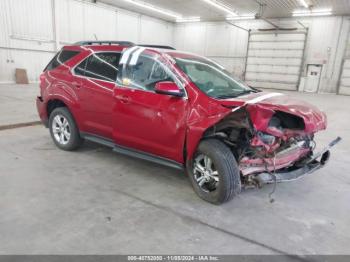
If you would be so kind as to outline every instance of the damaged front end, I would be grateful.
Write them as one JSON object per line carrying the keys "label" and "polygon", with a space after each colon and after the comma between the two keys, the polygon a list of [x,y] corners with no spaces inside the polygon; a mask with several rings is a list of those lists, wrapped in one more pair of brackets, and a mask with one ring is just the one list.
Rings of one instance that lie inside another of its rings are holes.
{"label": "damaged front end", "polygon": [[232,112],[213,127],[207,131],[206,136],[214,136],[218,137],[230,147],[236,158],[241,173],[243,186],[246,187],[259,187],[265,184],[270,183],[290,181],[311,173],[324,166],[328,160],[330,155],[329,149],[341,140],[340,138],[335,139],[324,149],[317,153],[314,152],[316,145],[314,138],[315,133],[326,128],[326,115],[313,107],[284,107],[267,104],[247,104],[241,107],[232,109]]}

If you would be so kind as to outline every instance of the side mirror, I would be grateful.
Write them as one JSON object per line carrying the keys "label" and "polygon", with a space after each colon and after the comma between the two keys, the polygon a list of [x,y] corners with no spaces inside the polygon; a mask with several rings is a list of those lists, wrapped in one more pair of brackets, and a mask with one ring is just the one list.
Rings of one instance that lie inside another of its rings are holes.
{"label": "side mirror", "polygon": [[165,82],[160,82],[156,83],[155,88],[155,92],[159,94],[172,95],[170,96],[182,97],[184,96],[184,92],[173,82],[167,81],[163,81]]}

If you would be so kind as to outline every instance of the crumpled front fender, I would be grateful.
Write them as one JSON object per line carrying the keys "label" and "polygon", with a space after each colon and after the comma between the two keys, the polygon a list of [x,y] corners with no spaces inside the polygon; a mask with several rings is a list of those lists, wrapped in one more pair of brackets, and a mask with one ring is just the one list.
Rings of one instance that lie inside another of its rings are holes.
{"label": "crumpled front fender", "polygon": [[217,123],[229,114],[231,113],[231,110],[222,107],[223,110],[217,114],[211,115],[204,117],[200,117],[201,114],[198,114],[197,110],[192,110],[190,114],[188,119],[188,123],[186,133],[186,160],[190,160],[195,152],[197,148],[199,143],[202,138],[205,131]]}

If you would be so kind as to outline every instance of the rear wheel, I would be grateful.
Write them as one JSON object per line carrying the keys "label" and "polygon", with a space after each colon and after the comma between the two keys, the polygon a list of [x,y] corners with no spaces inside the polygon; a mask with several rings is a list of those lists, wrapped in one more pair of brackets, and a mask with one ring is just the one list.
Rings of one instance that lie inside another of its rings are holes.
{"label": "rear wheel", "polygon": [[82,141],[80,136],[79,131],[73,117],[69,111],[66,107],[61,107],[54,109],[49,118],[49,127],[51,136],[56,146],[63,150],[70,151],[77,149],[81,145]]}
{"label": "rear wheel", "polygon": [[235,159],[230,149],[225,144],[218,140],[214,139],[209,139],[201,142],[192,160],[189,161],[187,165],[187,170],[193,187],[196,193],[203,199],[214,204],[221,204],[230,200],[236,195],[240,193],[241,188],[240,173]]}

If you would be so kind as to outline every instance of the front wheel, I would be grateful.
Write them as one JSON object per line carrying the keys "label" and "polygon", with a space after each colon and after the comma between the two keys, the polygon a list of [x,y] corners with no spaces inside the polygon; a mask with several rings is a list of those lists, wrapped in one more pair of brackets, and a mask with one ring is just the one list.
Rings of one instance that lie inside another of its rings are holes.
{"label": "front wheel", "polygon": [[198,148],[192,159],[187,164],[187,169],[191,183],[196,193],[203,199],[214,204],[221,204],[230,200],[236,195],[240,193],[241,187],[240,172],[236,161],[230,149],[222,142],[216,139],[210,139],[202,141],[199,145]]}

